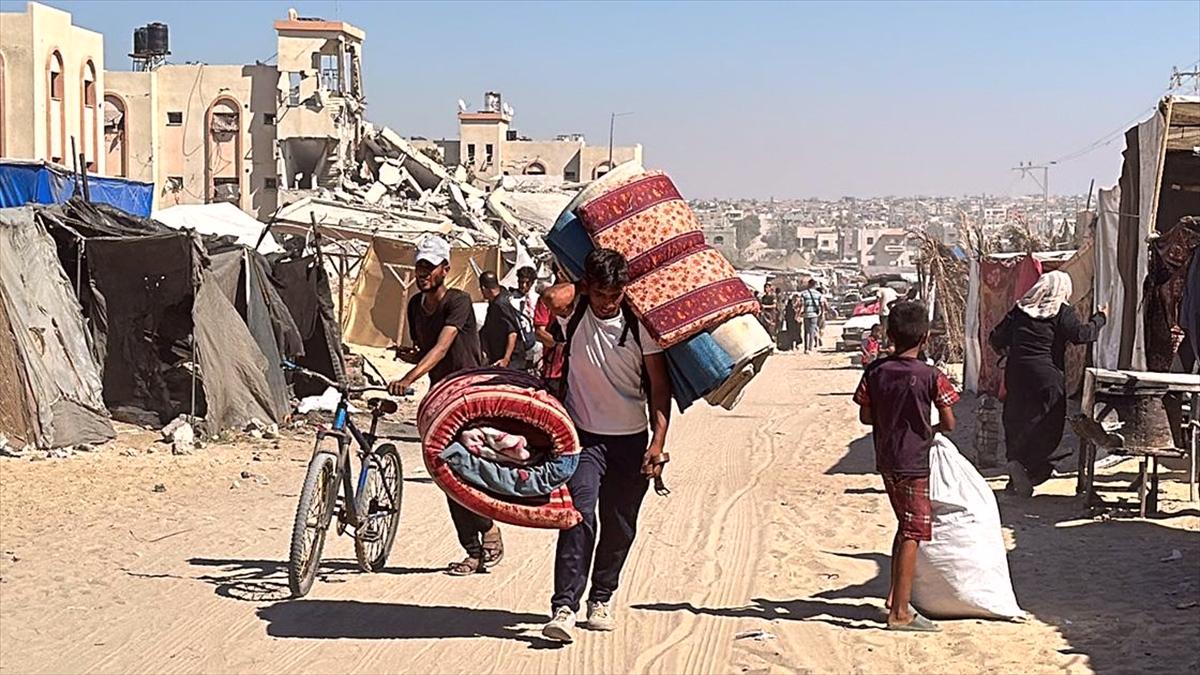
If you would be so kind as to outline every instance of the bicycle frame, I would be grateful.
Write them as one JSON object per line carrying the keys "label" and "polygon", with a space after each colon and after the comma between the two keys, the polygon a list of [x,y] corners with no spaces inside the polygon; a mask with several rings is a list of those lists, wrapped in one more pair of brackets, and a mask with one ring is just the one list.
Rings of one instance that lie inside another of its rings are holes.
{"label": "bicycle frame", "polygon": [[[377,438],[377,426],[381,414],[373,410],[371,428],[366,434],[360,431],[354,423],[349,413],[348,393],[344,391],[335,412],[332,426],[327,430],[322,430],[317,433],[313,456],[319,453],[329,451],[322,448],[322,441],[328,437],[334,437],[338,444],[336,465],[342,485],[343,499],[343,508],[338,517],[342,522],[356,528],[360,527],[364,521],[363,514],[359,514],[357,496],[366,486],[372,464],[366,459],[371,453]],[[351,477],[350,446],[351,441],[358,443],[361,466],[356,485]]]}

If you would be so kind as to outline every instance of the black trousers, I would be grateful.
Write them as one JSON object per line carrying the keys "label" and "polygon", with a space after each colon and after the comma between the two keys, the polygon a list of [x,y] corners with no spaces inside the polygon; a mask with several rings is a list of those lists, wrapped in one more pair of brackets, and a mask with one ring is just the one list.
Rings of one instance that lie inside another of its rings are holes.
{"label": "black trousers", "polygon": [[550,609],[565,606],[578,613],[590,571],[591,579],[590,601],[608,602],[618,587],[619,577],[636,534],[638,512],[648,486],[648,479],[641,474],[641,465],[649,440],[648,432],[622,436],[599,436],[580,430],[580,439],[583,446],[578,467],[568,484],[574,504],[584,518],[576,527],[560,532],[556,551],[554,585]]}
{"label": "black trousers", "polygon": [[447,496],[450,514],[460,543],[470,558],[483,559],[482,534],[490,530],[493,525],[492,519],[477,514],[467,509]]}

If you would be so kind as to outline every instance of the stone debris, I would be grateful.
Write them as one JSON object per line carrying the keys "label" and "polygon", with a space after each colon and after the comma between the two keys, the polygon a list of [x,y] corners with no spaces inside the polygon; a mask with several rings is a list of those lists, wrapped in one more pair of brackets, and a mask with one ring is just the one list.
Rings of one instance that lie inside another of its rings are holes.
{"label": "stone debris", "polygon": [[157,483],[152,487],[152,492],[159,493],[165,493],[167,489],[164,483]]}

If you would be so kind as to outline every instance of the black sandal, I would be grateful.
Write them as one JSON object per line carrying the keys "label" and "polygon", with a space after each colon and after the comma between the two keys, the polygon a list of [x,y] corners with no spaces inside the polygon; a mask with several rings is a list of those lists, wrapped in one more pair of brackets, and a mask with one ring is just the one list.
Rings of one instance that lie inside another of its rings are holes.
{"label": "black sandal", "polygon": [[492,529],[482,534],[483,559],[482,563],[485,568],[491,568],[498,564],[504,557],[504,547],[501,532],[499,527],[494,525]]}
{"label": "black sandal", "polygon": [[468,576],[474,574],[487,572],[483,560],[479,558],[468,557],[462,561],[450,564],[446,570],[446,574],[452,576]]}

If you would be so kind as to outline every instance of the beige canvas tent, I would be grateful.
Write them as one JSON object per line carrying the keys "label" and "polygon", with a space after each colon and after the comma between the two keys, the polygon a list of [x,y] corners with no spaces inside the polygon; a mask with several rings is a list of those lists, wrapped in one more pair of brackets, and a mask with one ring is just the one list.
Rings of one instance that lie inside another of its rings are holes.
{"label": "beige canvas tent", "polygon": [[[376,237],[372,242],[358,274],[343,322],[343,334],[345,342],[361,346],[378,347],[409,343],[405,308],[409,300],[416,292],[414,266],[416,248],[414,243]],[[452,247],[449,273],[446,279],[446,287],[464,290],[476,302],[481,300],[477,281],[479,272],[486,270],[497,271],[502,277],[508,269],[496,269],[505,265],[496,246]]]}

